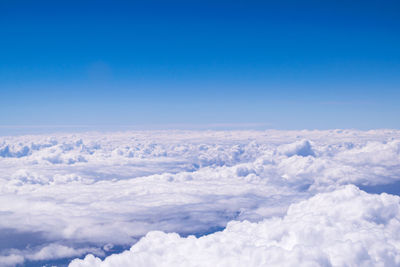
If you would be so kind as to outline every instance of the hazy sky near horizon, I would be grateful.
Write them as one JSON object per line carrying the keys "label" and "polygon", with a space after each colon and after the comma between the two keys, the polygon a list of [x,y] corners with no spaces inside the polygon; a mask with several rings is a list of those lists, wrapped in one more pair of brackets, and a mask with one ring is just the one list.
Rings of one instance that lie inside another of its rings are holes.
{"label": "hazy sky near horizon", "polygon": [[279,129],[374,128],[400,128],[400,3],[395,1],[14,1],[0,1],[0,126],[115,125],[241,125],[249,127],[256,125]]}

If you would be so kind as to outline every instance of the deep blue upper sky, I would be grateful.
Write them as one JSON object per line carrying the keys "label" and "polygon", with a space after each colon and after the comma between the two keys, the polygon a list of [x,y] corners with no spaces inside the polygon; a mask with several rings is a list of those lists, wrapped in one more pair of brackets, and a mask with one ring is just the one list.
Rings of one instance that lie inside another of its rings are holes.
{"label": "deep blue upper sky", "polygon": [[32,1],[2,0],[0,4],[0,125],[34,126],[97,125],[136,125],[144,128],[156,125],[177,125],[189,128],[207,125],[257,125],[268,128],[288,129],[315,128],[400,128],[400,1],[131,1]]}

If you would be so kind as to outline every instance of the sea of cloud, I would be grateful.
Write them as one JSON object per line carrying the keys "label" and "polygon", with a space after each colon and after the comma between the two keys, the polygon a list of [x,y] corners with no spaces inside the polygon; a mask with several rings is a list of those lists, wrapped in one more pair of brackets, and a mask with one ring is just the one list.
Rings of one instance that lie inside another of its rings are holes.
{"label": "sea of cloud", "polygon": [[353,130],[308,131],[150,131],[38,135],[0,137],[0,266],[47,264],[57,260],[59,267],[74,259],[69,266],[285,266],[343,266],[400,265],[400,207],[399,196],[367,193],[359,189],[372,189],[384,185],[394,188],[400,183],[400,131],[390,130],[359,131]]}

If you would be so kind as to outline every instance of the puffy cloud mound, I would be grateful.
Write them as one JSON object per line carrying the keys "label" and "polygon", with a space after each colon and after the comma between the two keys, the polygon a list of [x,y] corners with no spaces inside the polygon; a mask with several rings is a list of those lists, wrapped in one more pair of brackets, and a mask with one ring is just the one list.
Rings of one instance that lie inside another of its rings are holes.
{"label": "puffy cloud mound", "polygon": [[234,221],[229,223],[224,231],[197,238],[193,236],[183,238],[174,233],[150,232],[128,251],[110,256],[102,261],[92,255],[86,256],[84,260],[73,260],[68,267],[96,266],[100,267],[135,266],[240,266],[398,266],[400,262],[400,198],[389,194],[374,195],[363,192],[354,186],[349,185],[333,192],[318,194],[308,200],[291,205],[286,215],[282,218],[272,218],[256,223]]}
{"label": "puffy cloud mound", "polygon": [[280,146],[278,149],[279,152],[286,155],[290,157],[291,156],[296,155],[305,157],[308,156],[315,156],[315,154],[313,150],[309,141],[307,140],[301,140],[303,141],[299,141],[285,145]]}

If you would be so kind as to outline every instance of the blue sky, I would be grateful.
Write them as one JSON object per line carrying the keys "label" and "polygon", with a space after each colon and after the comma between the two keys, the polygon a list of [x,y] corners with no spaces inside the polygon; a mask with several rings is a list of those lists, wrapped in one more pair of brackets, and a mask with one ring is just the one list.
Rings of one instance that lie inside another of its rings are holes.
{"label": "blue sky", "polygon": [[0,127],[84,126],[113,128],[123,126],[150,127],[205,128],[221,125],[225,127],[295,129],[360,128],[400,128],[400,3],[396,1],[20,1],[3,0],[0,4]]}

